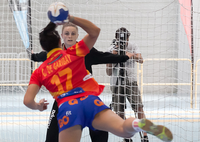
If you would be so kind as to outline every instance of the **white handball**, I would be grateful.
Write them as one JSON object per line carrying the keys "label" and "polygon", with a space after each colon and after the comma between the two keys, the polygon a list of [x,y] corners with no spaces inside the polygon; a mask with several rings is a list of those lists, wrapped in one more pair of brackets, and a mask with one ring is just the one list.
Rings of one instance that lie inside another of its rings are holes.
{"label": "white handball", "polygon": [[68,9],[65,5],[64,3],[60,2],[56,2],[54,3],[53,3],[49,6],[48,11],[48,17],[50,20],[52,22],[56,24],[61,24],[65,22],[68,22],[68,13],[69,13]]}

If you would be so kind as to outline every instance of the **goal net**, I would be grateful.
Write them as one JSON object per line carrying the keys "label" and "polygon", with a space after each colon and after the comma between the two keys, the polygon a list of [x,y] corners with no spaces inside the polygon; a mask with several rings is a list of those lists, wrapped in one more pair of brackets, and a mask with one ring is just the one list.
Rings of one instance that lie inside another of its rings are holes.
{"label": "goal net", "polygon": [[[115,36],[116,30],[122,27],[127,28],[131,34],[129,40],[135,43],[139,49],[143,58],[143,64],[137,63],[133,66],[128,68],[135,71],[135,75],[142,99],[144,112],[147,118],[153,121],[157,124],[165,125],[172,130],[175,142],[190,141],[196,142],[200,141],[199,133],[200,129],[199,115],[200,109],[199,90],[200,80],[200,49],[200,4],[199,0],[164,0],[160,1],[156,0],[73,0],[69,1],[59,0],[66,4],[71,15],[87,19],[91,21],[101,28],[101,33],[94,47],[100,51],[107,52]],[[37,101],[45,97],[50,104],[47,110],[43,112],[36,111],[26,108],[23,104],[23,99],[32,71],[38,67],[41,63],[30,62],[26,50],[28,48],[32,49],[35,54],[42,51],[39,41],[39,33],[48,23],[47,12],[48,6],[57,0],[0,0],[0,7],[0,78],[0,142],[23,142],[27,141],[32,142],[44,142],[45,140],[50,112],[54,101],[46,89],[42,88],[36,98]],[[106,105],[110,105],[112,101],[112,96],[110,80],[111,76],[106,75],[106,64],[93,65],[93,76],[99,83],[105,85],[105,89],[100,98],[104,101]],[[126,117],[135,117],[135,113],[131,108],[130,104],[127,100],[125,112]],[[85,128],[82,135],[81,142],[90,142],[91,140],[89,135],[88,128]],[[124,139],[109,133],[109,142],[121,141]],[[79,27],[79,41],[84,37],[85,32]],[[160,140],[148,134],[149,140],[156,142]],[[136,134],[132,139],[135,141],[140,141],[140,135]],[[57,29],[61,34],[61,25]]]}

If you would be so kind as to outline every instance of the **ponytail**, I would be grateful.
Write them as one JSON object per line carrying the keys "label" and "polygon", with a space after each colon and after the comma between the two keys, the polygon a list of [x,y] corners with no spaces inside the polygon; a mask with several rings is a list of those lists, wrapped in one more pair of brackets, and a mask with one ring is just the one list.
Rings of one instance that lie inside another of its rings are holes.
{"label": "ponytail", "polygon": [[51,22],[42,30],[43,31],[39,33],[40,43],[43,49],[48,52],[55,48],[57,48],[59,45],[60,37],[57,31],[55,30],[57,26],[53,23]]}
{"label": "ponytail", "polygon": [[52,22],[50,22],[43,30],[44,35],[48,35],[48,33],[50,33],[55,30],[56,26],[57,25]]}

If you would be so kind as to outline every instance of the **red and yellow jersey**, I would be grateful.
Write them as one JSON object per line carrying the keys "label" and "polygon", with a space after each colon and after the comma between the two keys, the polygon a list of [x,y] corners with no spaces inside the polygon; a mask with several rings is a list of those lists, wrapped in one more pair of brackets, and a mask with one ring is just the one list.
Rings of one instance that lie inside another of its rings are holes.
{"label": "red and yellow jersey", "polygon": [[[39,68],[35,70],[31,76],[30,83],[28,84],[37,84],[40,88],[43,84],[46,88],[57,101],[59,105],[60,104],[68,100],[77,98],[88,95],[93,95],[98,96],[103,90],[104,86],[100,85],[96,82],[92,76],[89,71],[86,70],[85,65],[85,57],[89,52],[89,50],[87,46],[84,42],[82,39],[81,41],[77,43],[73,46],[65,50],[63,50],[60,48],[56,48],[50,51],[47,55],[47,60],[42,63],[39,67]],[[67,97],[62,98],[58,96],[62,96],[65,93],[69,92],[74,89],[73,93],[69,93],[72,95],[67,95]],[[75,89],[79,87],[78,91]]]}

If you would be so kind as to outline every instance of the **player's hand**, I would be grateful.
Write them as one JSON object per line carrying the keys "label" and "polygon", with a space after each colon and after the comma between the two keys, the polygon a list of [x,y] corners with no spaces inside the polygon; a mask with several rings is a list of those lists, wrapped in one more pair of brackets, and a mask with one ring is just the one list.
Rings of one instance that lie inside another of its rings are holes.
{"label": "player's hand", "polygon": [[126,52],[126,54],[129,58],[129,59],[133,58],[135,54],[134,53]]}
{"label": "player's hand", "polygon": [[118,51],[114,50],[111,52],[116,55],[117,53],[118,55]]}
{"label": "player's hand", "polygon": [[50,104],[46,102],[48,101],[44,99],[41,99],[38,104],[38,109],[39,111],[43,111],[47,109],[47,105]]}

